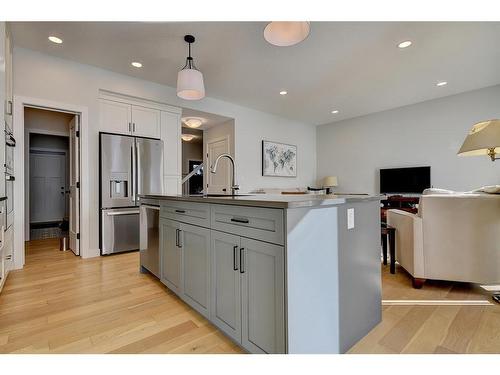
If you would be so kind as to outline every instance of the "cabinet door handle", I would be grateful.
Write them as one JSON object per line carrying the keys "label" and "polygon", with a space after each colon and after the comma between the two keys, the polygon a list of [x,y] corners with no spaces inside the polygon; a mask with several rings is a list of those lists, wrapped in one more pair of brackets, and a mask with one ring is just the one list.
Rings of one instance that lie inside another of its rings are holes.
{"label": "cabinet door handle", "polygon": [[133,123],[133,130],[134,134],[136,130],[135,126],[135,123]]}
{"label": "cabinet door handle", "polygon": [[182,240],[182,230],[178,229],[178,247],[181,248],[182,248],[183,245]]}
{"label": "cabinet door handle", "polygon": [[180,213],[183,214],[187,212],[184,210],[180,210],[176,209],[175,211],[176,213]]}
{"label": "cabinet door handle", "polygon": [[131,126],[131,122],[128,123],[128,128],[129,132],[132,132]]}
{"label": "cabinet door handle", "polygon": [[179,247],[179,229],[176,229],[176,236],[175,234],[176,238],[175,240],[176,242],[176,246]]}
{"label": "cabinet door handle", "polygon": [[241,218],[234,218],[234,217],[230,219],[232,222],[243,223],[247,224],[249,223],[249,219]]}
{"label": "cabinet door handle", "polygon": [[245,265],[244,262],[244,248],[240,248],[240,273],[244,273],[245,272],[244,265]]}
{"label": "cabinet door handle", "polygon": [[237,255],[237,251],[238,247],[236,244],[233,248],[233,270],[236,271],[238,270]]}

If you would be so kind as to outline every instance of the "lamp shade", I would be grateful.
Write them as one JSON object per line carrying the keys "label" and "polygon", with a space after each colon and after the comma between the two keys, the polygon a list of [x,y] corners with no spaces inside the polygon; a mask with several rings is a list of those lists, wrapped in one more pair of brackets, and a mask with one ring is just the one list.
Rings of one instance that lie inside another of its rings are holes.
{"label": "lamp shade", "polygon": [[188,68],[179,71],[177,81],[177,96],[183,99],[188,100],[197,100],[201,99],[205,97],[205,93],[204,82],[202,73],[199,70]]}
{"label": "lamp shade", "polygon": [[458,153],[458,155],[470,156],[481,155],[489,155],[493,159],[495,154],[500,154],[500,120],[495,119],[477,123],[472,127]]}
{"label": "lamp shade", "polygon": [[338,181],[337,176],[328,176],[323,179],[323,187],[334,187],[338,186]]}
{"label": "lamp shade", "polygon": [[292,46],[304,40],[309,34],[310,30],[310,26],[309,22],[305,22],[275,21],[276,22],[271,22],[264,28],[264,37],[266,41],[275,46]]}

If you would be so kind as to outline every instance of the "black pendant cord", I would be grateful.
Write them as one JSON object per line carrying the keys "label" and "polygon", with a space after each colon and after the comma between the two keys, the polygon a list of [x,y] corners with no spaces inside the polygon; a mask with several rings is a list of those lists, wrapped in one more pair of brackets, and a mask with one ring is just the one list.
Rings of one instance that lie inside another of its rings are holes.
{"label": "black pendant cord", "polygon": [[194,36],[190,35],[185,35],[184,39],[188,44],[188,56],[186,59],[186,63],[183,69],[192,69],[197,70],[197,69],[194,64],[193,58],[191,56],[191,44],[194,43],[195,39]]}

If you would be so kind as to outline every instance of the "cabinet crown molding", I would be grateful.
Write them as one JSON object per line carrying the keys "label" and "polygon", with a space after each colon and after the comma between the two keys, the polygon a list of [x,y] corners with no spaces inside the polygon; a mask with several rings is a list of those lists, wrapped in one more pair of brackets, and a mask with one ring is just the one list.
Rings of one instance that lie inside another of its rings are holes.
{"label": "cabinet crown molding", "polygon": [[114,92],[108,90],[100,89],[99,92],[98,98],[103,99],[135,105],[159,110],[174,113],[181,115],[182,113],[182,109],[168,104],[146,99],[128,95]]}

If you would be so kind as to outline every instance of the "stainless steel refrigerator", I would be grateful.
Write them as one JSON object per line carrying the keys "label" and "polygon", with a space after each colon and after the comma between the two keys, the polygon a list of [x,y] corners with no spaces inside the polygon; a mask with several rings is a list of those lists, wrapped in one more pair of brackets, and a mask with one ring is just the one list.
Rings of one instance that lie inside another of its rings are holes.
{"label": "stainless steel refrigerator", "polygon": [[100,133],[100,248],[103,255],[139,249],[139,235],[140,231],[139,212],[139,203],[138,194],[162,194],[162,176],[163,142],[160,140],[104,133]]}

